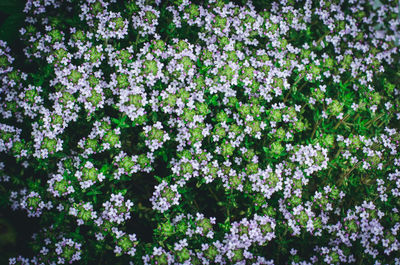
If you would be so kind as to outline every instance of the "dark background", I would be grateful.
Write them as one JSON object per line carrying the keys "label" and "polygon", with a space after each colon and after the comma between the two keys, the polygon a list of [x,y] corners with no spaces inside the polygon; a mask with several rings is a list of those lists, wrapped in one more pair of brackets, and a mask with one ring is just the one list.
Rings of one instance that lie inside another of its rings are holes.
{"label": "dark background", "polygon": [[[27,217],[26,214],[20,211],[14,212],[8,207],[6,207],[7,202],[4,196],[0,196],[0,264],[8,264],[9,257],[17,256],[20,253],[30,253],[30,249],[28,244],[34,232],[38,231],[37,221]],[[21,44],[18,39],[18,30],[20,29],[24,22],[23,10],[25,1],[21,0],[0,0],[0,40],[7,41],[12,49],[21,50],[18,49]],[[0,181],[0,195],[4,195],[6,191],[3,184]],[[0,155],[0,161],[4,161],[2,155]]]}

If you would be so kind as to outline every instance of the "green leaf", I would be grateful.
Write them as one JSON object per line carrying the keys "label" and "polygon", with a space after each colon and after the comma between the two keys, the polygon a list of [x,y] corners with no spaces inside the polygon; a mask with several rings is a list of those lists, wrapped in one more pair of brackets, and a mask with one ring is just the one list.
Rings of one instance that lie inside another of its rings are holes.
{"label": "green leaf", "polygon": [[69,25],[74,26],[80,26],[80,22],[81,23],[78,19],[71,19],[67,18],[66,20],[65,18],[65,22]]}
{"label": "green leaf", "polygon": [[108,171],[111,167],[109,164],[104,164],[100,170],[100,172],[104,173]]}
{"label": "green leaf", "polygon": [[88,192],[87,195],[90,196],[95,195],[102,194],[102,192],[97,190],[92,190]]}
{"label": "green leaf", "polygon": [[168,161],[168,157],[166,153],[164,152],[160,155],[162,155],[164,161],[167,162]]}
{"label": "green leaf", "polygon": [[154,175],[154,177],[157,181],[161,183],[163,179],[160,177],[156,175]]}
{"label": "green leaf", "polygon": [[214,105],[212,106],[217,106],[218,104],[218,95],[214,95],[210,100],[210,104]]}
{"label": "green leaf", "polygon": [[65,218],[65,212],[61,212],[60,215],[59,213],[55,219],[54,225],[57,227],[61,224],[62,224]]}
{"label": "green leaf", "polygon": [[198,58],[197,60],[197,65],[200,69],[203,65],[202,63]]}

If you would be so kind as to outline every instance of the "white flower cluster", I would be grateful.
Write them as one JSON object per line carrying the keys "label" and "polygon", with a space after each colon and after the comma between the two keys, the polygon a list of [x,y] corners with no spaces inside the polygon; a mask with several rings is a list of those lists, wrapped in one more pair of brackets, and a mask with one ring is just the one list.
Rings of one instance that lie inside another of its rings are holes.
{"label": "white flower cluster", "polygon": [[310,144],[306,146],[302,145],[296,147],[295,150],[298,149],[294,153],[290,158],[291,162],[296,162],[303,166],[306,174],[309,175],[313,174],[313,173],[327,168],[329,159],[328,156],[328,150],[320,146],[320,144],[312,145]]}
{"label": "white flower cluster", "polygon": [[72,262],[81,260],[81,244],[73,241],[72,239],[68,238],[63,238],[62,240],[56,243],[56,247],[55,251],[59,256],[57,263],[59,264],[72,263]]}
{"label": "white flower cluster", "polygon": [[158,25],[158,19],[160,15],[160,11],[156,10],[156,9],[149,5],[145,5],[145,1],[143,0],[139,0],[141,1],[135,1],[138,6],[140,11],[136,14],[132,16],[132,22],[134,29],[138,30],[139,34],[143,37],[147,35],[152,35],[159,36],[156,32],[156,28]]}
{"label": "white flower cluster", "polygon": [[153,195],[150,199],[151,203],[152,201],[153,208],[161,212],[164,212],[170,208],[174,205],[178,205],[179,204],[179,200],[181,196],[178,192],[177,187],[179,187],[175,184],[176,185],[169,185],[166,181],[162,181],[160,184],[155,187],[155,192],[154,190]]}
{"label": "white flower cluster", "polygon": [[131,200],[125,200],[123,194],[122,196],[122,192],[117,194],[112,194],[110,200],[104,203],[103,204],[104,209],[101,215],[102,219],[114,223],[120,224],[131,218],[131,209],[133,205],[133,201],[132,203]]}

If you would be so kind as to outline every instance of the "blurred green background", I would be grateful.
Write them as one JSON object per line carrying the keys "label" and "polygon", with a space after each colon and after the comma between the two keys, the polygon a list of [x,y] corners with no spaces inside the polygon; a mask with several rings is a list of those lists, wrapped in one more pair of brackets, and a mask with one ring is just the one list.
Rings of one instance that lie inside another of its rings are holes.
{"label": "blurred green background", "polygon": [[0,39],[9,42],[10,44],[17,40],[18,32],[24,22],[24,15],[23,11],[25,0],[0,0]]}

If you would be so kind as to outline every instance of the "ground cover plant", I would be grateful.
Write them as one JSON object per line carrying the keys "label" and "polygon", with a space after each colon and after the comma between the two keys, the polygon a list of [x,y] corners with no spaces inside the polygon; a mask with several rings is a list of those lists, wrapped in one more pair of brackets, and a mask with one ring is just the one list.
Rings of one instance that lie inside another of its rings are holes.
{"label": "ground cover plant", "polygon": [[34,223],[35,233],[18,255],[8,256],[8,264],[350,264],[400,264],[400,131],[399,1],[334,0],[326,1],[281,0],[277,1],[206,1],[28,0],[23,8],[23,23],[17,32],[0,41],[0,200],[2,209],[22,213],[29,218],[26,227]]}

